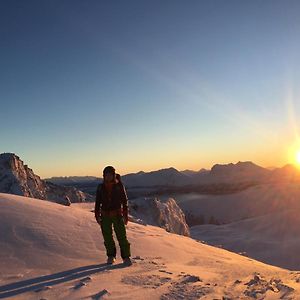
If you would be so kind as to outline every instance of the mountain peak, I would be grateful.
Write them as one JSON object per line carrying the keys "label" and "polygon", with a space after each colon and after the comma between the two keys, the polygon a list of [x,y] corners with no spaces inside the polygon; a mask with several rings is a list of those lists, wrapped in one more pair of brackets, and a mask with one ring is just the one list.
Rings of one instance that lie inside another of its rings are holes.
{"label": "mountain peak", "polygon": [[180,173],[179,172],[176,168],[172,167],[167,167],[169,168],[163,168],[153,172],[170,172],[175,173],[173,172],[178,173],[176,172]]}
{"label": "mountain peak", "polygon": [[0,156],[1,159],[9,159],[13,157],[16,157],[18,160],[19,158],[15,153],[5,152],[3,153],[1,153]]}
{"label": "mountain peak", "polygon": [[246,169],[261,168],[259,169],[263,168],[259,166],[250,161],[246,161],[242,162],[243,161],[239,161],[235,164],[234,163],[222,164],[216,164],[213,166],[211,170],[213,171],[227,169],[225,170],[233,169],[231,170],[238,169]]}
{"label": "mountain peak", "polygon": [[60,203],[65,203],[65,198],[67,195],[72,202],[80,202],[85,201],[85,195],[81,192],[72,187],[64,187],[48,183],[43,180],[37,175],[26,165],[23,162],[15,153],[2,153],[0,156],[0,192],[8,193],[45,200],[51,200]]}
{"label": "mountain peak", "polygon": [[245,162],[241,161],[239,161],[235,164],[237,165],[252,166],[258,166],[255,164],[251,161],[243,161]]}
{"label": "mountain peak", "polygon": [[4,163],[8,163],[7,167],[9,167],[13,161],[20,161],[22,162],[19,157],[19,156],[15,155],[17,154],[6,152],[8,153],[1,153],[0,156],[0,160],[2,164]]}

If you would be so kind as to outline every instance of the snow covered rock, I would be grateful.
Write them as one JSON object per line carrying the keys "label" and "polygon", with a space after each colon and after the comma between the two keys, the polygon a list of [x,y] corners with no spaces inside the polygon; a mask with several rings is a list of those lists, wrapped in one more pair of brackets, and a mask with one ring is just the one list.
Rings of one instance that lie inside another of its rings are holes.
{"label": "snow covered rock", "polygon": [[141,220],[144,224],[148,224],[158,226],[164,228],[169,232],[176,233],[182,235],[189,236],[190,234],[189,228],[186,222],[184,213],[173,198],[169,198],[167,201],[163,202],[156,198],[140,198],[129,201],[131,215],[136,219]]}
{"label": "snow covered rock", "polygon": [[58,203],[65,204],[67,195],[71,202],[82,202],[87,200],[91,200],[92,197],[72,187],[59,186],[45,181],[43,180],[37,175],[26,165],[23,162],[18,156],[12,153],[2,153],[0,156],[0,192],[13,194],[45,200],[50,200]]}
{"label": "snow covered rock", "polygon": [[41,199],[46,199],[46,183],[38,176],[34,174],[33,170],[28,167],[28,166],[23,164],[23,162],[19,157],[12,153],[4,153],[0,155],[0,191],[3,192],[8,193]]}

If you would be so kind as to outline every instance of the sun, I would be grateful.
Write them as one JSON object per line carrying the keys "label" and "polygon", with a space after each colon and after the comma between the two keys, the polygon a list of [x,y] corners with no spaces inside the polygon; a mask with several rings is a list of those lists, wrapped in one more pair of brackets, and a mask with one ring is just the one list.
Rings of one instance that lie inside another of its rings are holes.
{"label": "sun", "polygon": [[287,159],[288,157],[288,163],[293,165],[300,169],[300,138],[296,138],[298,139],[292,144],[288,146]]}

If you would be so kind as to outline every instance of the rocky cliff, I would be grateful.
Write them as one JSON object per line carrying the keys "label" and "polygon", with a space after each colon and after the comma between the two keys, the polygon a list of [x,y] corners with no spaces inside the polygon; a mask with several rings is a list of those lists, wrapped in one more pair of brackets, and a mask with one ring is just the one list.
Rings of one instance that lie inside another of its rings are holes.
{"label": "rocky cliff", "polygon": [[23,161],[16,155],[12,153],[2,153],[0,156],[0,192],[13,194],[45,200],[48,200],[62,204],[67,204],[68,199],[72,202],[82,202],[92,200],[91,196],[80,191],[73,187],[60,186],[55,184],[46,182],[33,172],[33,170],[23,163]]}

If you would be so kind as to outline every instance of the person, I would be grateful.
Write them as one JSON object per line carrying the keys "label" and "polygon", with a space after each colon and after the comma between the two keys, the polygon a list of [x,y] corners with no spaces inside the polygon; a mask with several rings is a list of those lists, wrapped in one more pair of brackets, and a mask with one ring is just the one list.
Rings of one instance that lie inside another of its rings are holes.
{"label": "person", "polygon": [[126,190],[122,182],[119,174],[116,174],[114,166],[106,166],[103,171],[103,182],[98,185],[96,193],[95,210],[95,218],[101,228],[102,233],[106,250],[108,264],[113,264],[116,259],[116,246],[113,237],[112,225],[116,234],[120,248],[121,255],[124,264],[128,265],[132,264],[130,257],[131,256],[130,243],[127,238],[125,225],[128,225],[128,199]]}

